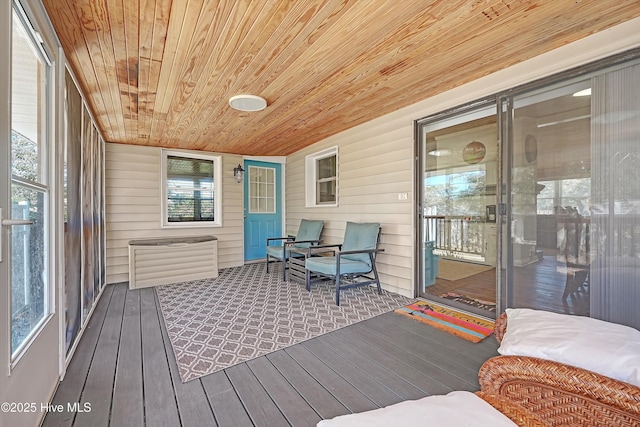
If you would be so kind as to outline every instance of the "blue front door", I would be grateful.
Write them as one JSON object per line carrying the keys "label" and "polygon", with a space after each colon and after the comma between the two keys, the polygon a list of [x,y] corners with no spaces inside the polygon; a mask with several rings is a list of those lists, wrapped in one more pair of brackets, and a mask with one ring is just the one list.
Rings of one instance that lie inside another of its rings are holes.
{"label": "blue front door", "polygon": [[281,188],[281,164],[246,160],[244,164],[245,173],[244,204],[245,213],[244,226],[244,255],[245,261],[266,258],[266,239],[270,237],[282,237],[282,218],[281,207],[282,201]]}

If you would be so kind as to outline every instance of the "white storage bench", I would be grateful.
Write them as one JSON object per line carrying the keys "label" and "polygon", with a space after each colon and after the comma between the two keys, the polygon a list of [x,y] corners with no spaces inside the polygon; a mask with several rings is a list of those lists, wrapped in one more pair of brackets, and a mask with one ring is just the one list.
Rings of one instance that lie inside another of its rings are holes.
{"label": "white storage bench", "polygon": [[218,255],[217,238],[213,236],[196,236],[194,237],[157,238],[150,239],[129,241],[129,288],[133,289],[210,278],[218,277]]}

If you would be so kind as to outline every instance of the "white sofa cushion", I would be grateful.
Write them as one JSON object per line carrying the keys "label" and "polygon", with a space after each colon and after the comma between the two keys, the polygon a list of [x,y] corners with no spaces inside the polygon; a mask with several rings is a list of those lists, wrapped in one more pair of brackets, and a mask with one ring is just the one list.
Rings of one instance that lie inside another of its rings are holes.
{"label": "white sofa cushion", "polygon": [[403,425],[420,425],[458,427],[467,427],[471,426],[484,427],[512,427],[517,426],[511,420],[475,394],[467,391],[455,391],[445,395],[428,396],[422,399],[402,402],[382,408],[361,413],[344,415],[328,420],[319,421],[317,427],[385,427]]}
{"label": "white sofa cushion", "polygon": [[630,327],[582,316],[575,316],[530,309],[507,309],[507,328],[498,350],[499,354],[528,356],[551,360],[589,370],[616,379],[640,386],[640,331]]}

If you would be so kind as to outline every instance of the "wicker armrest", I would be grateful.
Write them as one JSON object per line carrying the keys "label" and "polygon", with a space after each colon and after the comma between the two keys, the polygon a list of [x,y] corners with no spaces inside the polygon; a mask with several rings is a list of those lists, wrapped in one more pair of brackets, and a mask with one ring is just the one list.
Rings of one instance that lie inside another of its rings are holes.
{"label": "wicker armrest", "polygon": [[480,369],[479,380],[482,392],[500,395],[528,409],[544,420],[552,425],[581,426],[625,425],[640,425],[640,388],[587,370],[551,361],[525,356],[496,356],[486,361]]}
{"label": "wicker armrest", "polygon": [[507,328],[507,317],[506,312],[503,312],[496,320],[494,326],[494,335],[499,344],[502,340]]}
{"label": "wicker armrest", "polygon": [[549,427],[550,425],[529,410],[500,396],[483,392],[476,392],[475,394],[484,400],[520,427]]}

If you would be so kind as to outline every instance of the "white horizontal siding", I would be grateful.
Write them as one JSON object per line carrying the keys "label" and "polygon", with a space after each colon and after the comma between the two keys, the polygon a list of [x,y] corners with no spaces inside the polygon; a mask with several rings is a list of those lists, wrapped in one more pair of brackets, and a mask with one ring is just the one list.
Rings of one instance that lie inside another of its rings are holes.
{"label": "white horizontal siding", "polygon": [[[413,239],[412,235],[413,187],[412,155],[413,151],[412,121],[404,120],[387,122],[370,122],[371,128],[361,125],[357,134],[347,131],[291,155],[287,158],[286,195],[286,231],[295,235],[301,218],[325,220],[325,227],[321,238],[328,243],[342,243],[346,221],[381,223],[382,230],[380,247],[385,251],[378,256],[377,265],[383,287],[388,290],[413,297],[412,265]],[[338,207],[305,208],[305,156],[338,145]],[[408,200],[398,200],[398,193],[408,193]]]}
{"label": "white horizontal siding", "polygon": [[218,267],[224,268],[242,265],[244,257],[243,248],[243,202],[242,185],[237,184],[232,175],[233,167],[242,161],[241,156],[222,154],[223,180],[223,227],[175,228],[165,229],[161,228],[161,149],[156,147],[138,146],[107,143],[106,148],[106,191],[107,267],[107,284],[128,281],[128,241],[138,239],[208,235],[215,235],[218,239]]}

